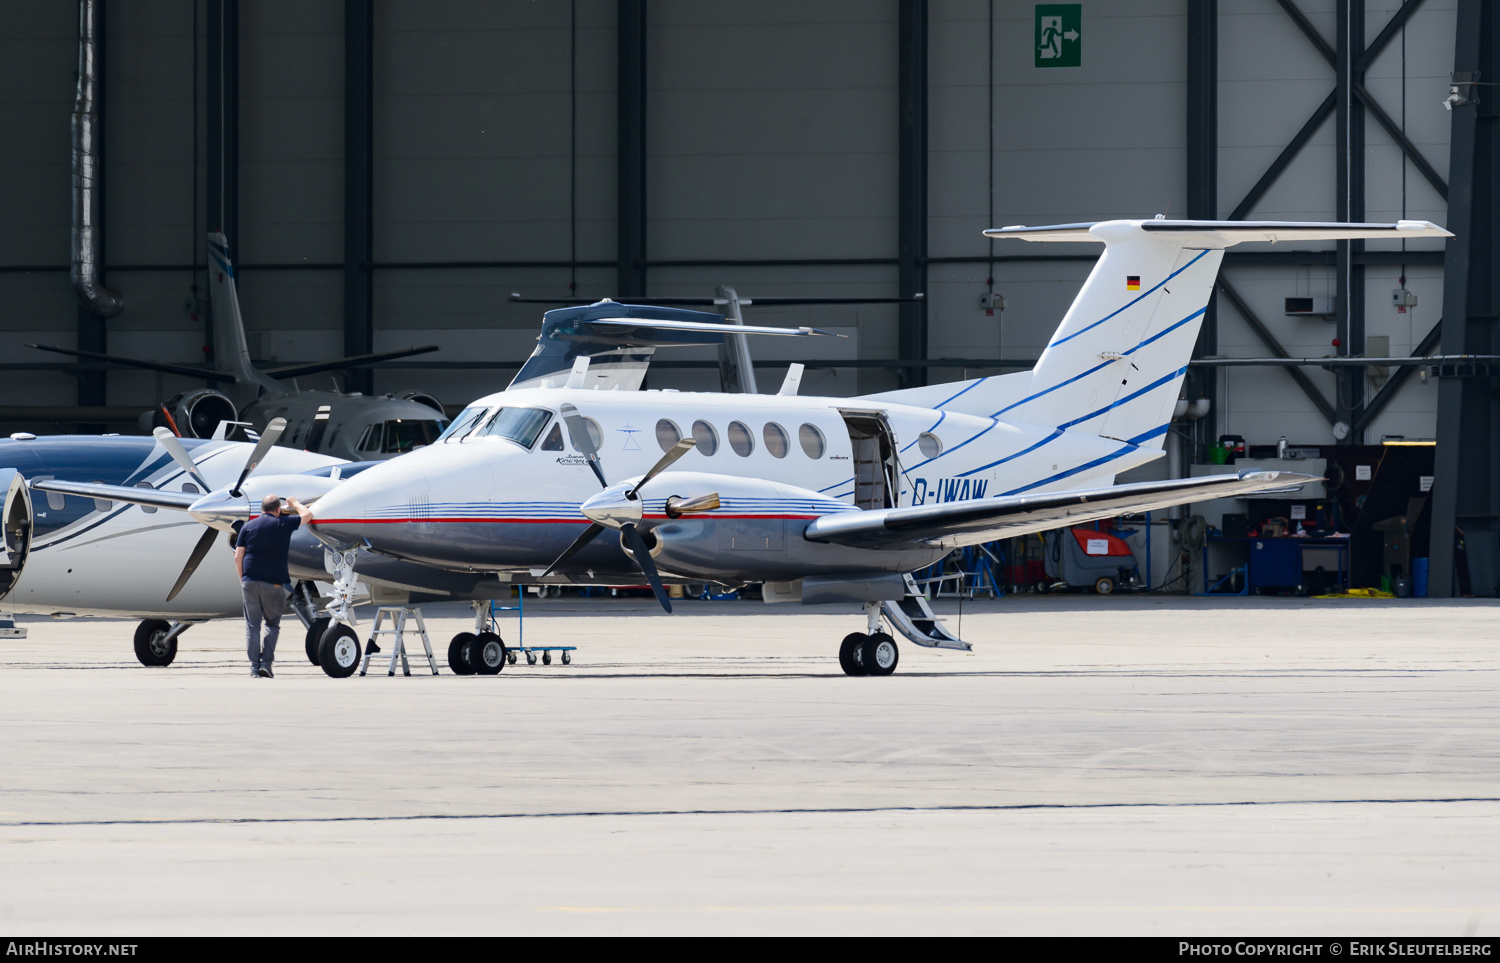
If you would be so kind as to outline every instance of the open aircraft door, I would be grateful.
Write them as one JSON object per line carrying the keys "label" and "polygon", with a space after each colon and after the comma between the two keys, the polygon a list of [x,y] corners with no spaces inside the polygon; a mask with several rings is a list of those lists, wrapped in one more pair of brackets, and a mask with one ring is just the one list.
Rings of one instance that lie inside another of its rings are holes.
{"label": "open aircraft door", "polygon": [[856,508],[875,510],[898,507],[900,494],[899,471],[896,440],[883,412],[876,410],[860,410],[839,408],[851,440]]}
{"label": "open aircraft door", "polygon": [[32,508],[25,480],[15,468],[0,469],[0,599],[4,599],[14,588],[20,577],[30,549],[33,527]]}

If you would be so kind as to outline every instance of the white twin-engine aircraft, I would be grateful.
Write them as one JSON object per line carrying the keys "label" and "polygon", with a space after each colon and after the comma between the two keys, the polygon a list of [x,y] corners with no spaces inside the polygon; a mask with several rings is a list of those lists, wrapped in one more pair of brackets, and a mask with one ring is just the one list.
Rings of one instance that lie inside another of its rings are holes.
{"label": "white twin-engine aircraft", "polygon": [[[880,619],[922,647],[970,648],[942,628],[907,574],[964,545],[1210,498],[1291,490],[1311,477],[1272,471],[1113,486],[1114,475],[1158,458],[1225,247],[1244,242],[1450,236],[1428,221],[1379,224],[1155,220],[987,230],[989,237],[1059,242],[1102,241],[1106,249],[1032,371],[853,398],[798,397],[796,365],[777,396],[639,390],[654,349],[670,345],[721,343],[727,329],[714,314],[606,301],[546,313],[538,347],[507,390],[480,400],[461,413],[437,442],[327,487],[313,506],[312,542],[294,542],[294,575],[336,577],[317,657],[331,676],[349,675],[362,655],[350,612],[359,581],[425,598],[501,598],[514,582],[650,583],[665,610],[672,610],[663,582],[763,583],[767,601],[863,603],[867,630],[844,638],[839,662],[850,675],[887,675],[897,667],[898,649]],[[498,673],[507,657],[498,635],[462,633],[450,644],[449,663],[458,672]],[[244,498],[217,492],[215,506],[198,505],[194,518],[223,528],[255,511]],[[129,500],[130,489],[49,481],[38,489]],[[818,330],[746,327],[731,332],[814,337]]]}

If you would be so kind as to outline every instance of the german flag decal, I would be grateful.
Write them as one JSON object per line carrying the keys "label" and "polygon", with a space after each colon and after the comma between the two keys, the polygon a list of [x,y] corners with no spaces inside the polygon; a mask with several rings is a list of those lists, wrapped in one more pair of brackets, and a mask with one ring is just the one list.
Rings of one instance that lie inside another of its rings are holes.
{"label": "german flag decal", "polygon": [[1128,291],[1136,291],[1140,290],[1140,276],[1127,276],[1126,281],[1126,286]]}

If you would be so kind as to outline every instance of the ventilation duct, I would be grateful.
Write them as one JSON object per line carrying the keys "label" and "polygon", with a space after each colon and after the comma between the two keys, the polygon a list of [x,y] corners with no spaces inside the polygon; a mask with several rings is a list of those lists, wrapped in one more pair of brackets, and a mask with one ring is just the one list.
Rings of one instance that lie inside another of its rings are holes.
{"label": "ventilation duct", "polygon": [[71,244],[72,252],[71,276],[73,286],[82,305],[95,314],[105,318],[119,315],[125,308],[124,298],[119,292],[103,286],[98,277],[99,224],[101,216],[101,136],[97,100],[97,19],[96,0],[79,0],[79,52],[77,97],[72,118],[72,166],[73,212]]}

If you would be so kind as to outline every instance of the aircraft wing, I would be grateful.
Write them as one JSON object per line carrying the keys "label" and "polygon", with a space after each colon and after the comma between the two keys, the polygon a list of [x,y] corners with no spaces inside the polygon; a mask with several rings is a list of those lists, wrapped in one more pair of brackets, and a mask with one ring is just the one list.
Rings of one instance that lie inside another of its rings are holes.
{"label": "aircraft wing", "polygon": [[155,507],[185,511],[204,495],[199,494],[172,492],[154,489],[93,483],[72,482],[55,479],[47,479],[29,482],[29,488],[46,492],[54,492],[99,500],[120,501]]}
{"label": "aircraft wing", "polygon": [[384,352],[335,359],[331,361],[300,363],[264,369],[264,373],[275,378],[284,378],[299,377],[322,372],[349,369],[375,365],[382,362],[437,351],[440,346],[428,345]]}
{"label": "aircraft wing", "polygon": [[958,547],[1073,525],[1121,515],[1152,511],[1186,503],[1224,497],[1258,495],[1294,490],[1302,484],[1317,480],[1315,476],[1287,472],[1247,471],[1239,473],[1155,482],[1136,483],[1067,492],[989,498],[903,508],[840,513],[822,517],[810,523],[804,536],[809,540],[876,549],[918,545]]}
{"label": "aircraft wing", "polygon": [[26,347],[91,360],[148,370],[179,375],[191,378],[223,382],[232,382],[236,380],[233,374],[206,368],[199,368],[191,366],[148,361],[106,354],[31,343],[26,343]]}
{"label": "aircraft wing", "polygon": [[[1419,220],[1402,220],[1391,223],[1335,223],[1280,221],[1161,220],[1153,220],[1105,223],[1134,225],[1147,234],[1172,235],[1178,242],[1220,248],[1247,242],[1259,242],[1333,240],[1353,238],[1383,238],[1452,237],[1451,233],[1429,221]],[[1047,242],[1101,242],[1106,239],[1091,232],[1096,223],[1086,222],[1032,227],[1020,225],[985,230],[982,234],[995,239],[1008,238]]]}

